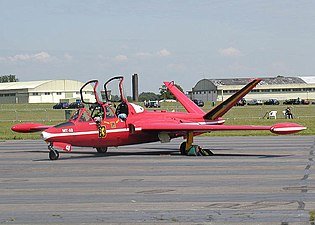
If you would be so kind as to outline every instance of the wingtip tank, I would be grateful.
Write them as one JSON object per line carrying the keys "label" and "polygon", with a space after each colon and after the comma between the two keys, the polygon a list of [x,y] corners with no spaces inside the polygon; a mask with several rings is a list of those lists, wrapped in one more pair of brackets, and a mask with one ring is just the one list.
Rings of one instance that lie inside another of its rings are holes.
{"label": "wingtip tank", "polygon": [[291,134],[299,132],[304,130],[307,129],[307,128],[301,125],[295,123],[291,123],[287,122],[285,123],[281,123],[273,125],[270,130],[271,130],[272,133],[279,134]]}
{"label": "wingtip tank", "polygon": [[11,130],[15,132],[24,133],[29,133],[41,131],[46,129],[50,126],[44,126],[46,125],[35,123],[25,123],[23,124],[16,124],[11,127]]}

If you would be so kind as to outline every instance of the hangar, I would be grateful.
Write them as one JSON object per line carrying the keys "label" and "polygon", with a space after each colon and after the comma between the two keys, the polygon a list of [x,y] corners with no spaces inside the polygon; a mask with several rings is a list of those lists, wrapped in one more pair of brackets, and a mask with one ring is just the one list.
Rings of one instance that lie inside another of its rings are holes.
{"label": "hangar", "polygon": [[[61,101],[75,101],[76,99],[80,99],[80,95],[79,90],[85,84],[81,82],[73,80],[43,80],[39,81],[15,82],[0,83],[0,104],[7,103],[57,103]],[[91,93],[86,93],[85,97],[95,99],[91,88]]]}
{"label": "hangar", "polygon": [[[279,100],[291,99],[292,98],[311,99],[315,99],[315,76],[295,77],[290,77],[279,76],[275,77],[262,78],[262,80],[250,93],[246,95],[245,99],[253,99],[266,100],[271,98],[275,98]],[[191,99],[196,99],[213,102],[225,100],[252,80],[252,78],[232,78],[230,79],[203,79],[197,82],[196,84],[189,93]]]}

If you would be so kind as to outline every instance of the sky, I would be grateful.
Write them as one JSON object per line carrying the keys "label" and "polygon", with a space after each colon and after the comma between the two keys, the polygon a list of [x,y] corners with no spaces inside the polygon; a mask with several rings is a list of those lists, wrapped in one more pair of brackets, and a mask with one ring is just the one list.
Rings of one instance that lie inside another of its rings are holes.
{"label": "sky", "polygon": [[278,75],[291,76],[300,76],[315,75],[315,1],[311,0],[155,0],[12,0],[0,0],[0,75],[14,74],[22,81],[53,79],[72,79],[84,82],[93,79],[99,79],[102,84],[113,76],[124,75],[126,91],[130,93],[131,75],[135,73],[139,75],[139,92],[153,92],[158,93],[163,81],[174,81],[188,91],[201,79],[206,78],[213,79],[243,77],[273,77]]}

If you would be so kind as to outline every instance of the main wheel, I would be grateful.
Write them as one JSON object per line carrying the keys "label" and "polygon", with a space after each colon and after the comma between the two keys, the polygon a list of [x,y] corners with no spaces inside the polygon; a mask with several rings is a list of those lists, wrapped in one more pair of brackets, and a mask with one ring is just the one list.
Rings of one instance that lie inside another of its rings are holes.
{"label": "main wheel", "polygon": [[59,152],[56,150],[50,150],[49,153],[49,159],[52,160],[57,160],[59,157]]}
{"label": "main wheel", "polygon": [[96,152],[101,153],[106,153],[108,149],[107,147],[100,147],[95,149],[98,151]]}
{"label": "main wheel", "polygon": [[186,155],[186,142],[183,142],[180,146],[180,151],[182,155]]}

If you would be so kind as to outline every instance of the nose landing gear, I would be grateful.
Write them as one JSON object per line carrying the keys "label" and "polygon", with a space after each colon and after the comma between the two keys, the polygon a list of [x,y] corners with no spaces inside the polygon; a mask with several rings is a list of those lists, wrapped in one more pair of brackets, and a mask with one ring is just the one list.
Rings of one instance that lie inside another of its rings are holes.
{"label": "nose landing gear", "polygon": [[49,159],[52,160],[57,160],[59,157],[59,152],[55,149],[54,148],[52,144],[51,143],[48,147],[49,151]]}

